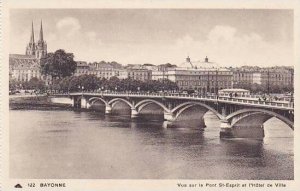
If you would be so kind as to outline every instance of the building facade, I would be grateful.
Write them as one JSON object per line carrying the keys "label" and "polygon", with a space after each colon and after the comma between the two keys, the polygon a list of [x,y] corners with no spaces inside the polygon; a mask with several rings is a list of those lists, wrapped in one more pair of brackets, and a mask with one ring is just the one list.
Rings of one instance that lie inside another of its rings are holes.
{"label": "building facade", "polygon": [[110,63],[101,62],[97,63],[97,62],[92,63],[88,63],[83,61],[77,61],[77,67],[74,74],[76,76],[84,75],[85,74],[90,75],[94,75],[100,78],[104,78],[108,79],[115,76],[116,77],[120,78],[120,73],[124,70],[120,64]]}
{"label": "building facade", "polygon": [[231,71],[224,68],[206,68],[198,69],[192,68],[190,69],[180,68],[170,70],[166,71],[161,71],[153,72],[152,76],[154,80],[158,80],[167,79],[176,83],[180,90],[196,90],[200,93],[207,93],[205,92],[215,93],[221,89],[232,88],[232,78],[233,76]]}
{"label": "building facade", "polygon": [[141,81],[147,81],[152,80],[152,71],[147,69],[146,69],[127,68],[121,71],[120,70],[120,74],[119,78],[121,79],[125,79],[128,78]]}
{"label": "building facade", "polygon": [[[201,93],[206,93],[208,92],[213,93],[217,93],[221,89],[233,88],[233,72],[225,68],[216,67],[216,65],[209,65],[208,58],[206,57],[204,62],[206,63],[196,66],[190,63],[191,67],[189,68],[169,68],[166,70],[152,71],[152,80],[160,80],[167,79],[176,83],[181,91],[184,90],[195,90]],[[186,59],[188,63],[191,62],[189,57]]]}
{"label": "building facade", "polygon": [[280,67],[276,67],[272,68],[265,68],[261,69],[260,74],[261,72],[261,83],[264,87],[273,86],[283,86],[281,87],[288,86],[293,86],[293,75],[294,71],[292,68]]}
{"label": "building facade", "polygon": [[[237,71],[233,72],[233,84],[236,85],[246,85],[253,84],[253,80],[254,80],[253,76],[254,72],[252,71],[247,71],[239,70],[235,70]],[[258,80],[257,78],[256,80]]]}
{"label": "building facade", "polygon": [[252,73],[252,79],[253,79],[252,83],[255,84],[261,85],[262,83],[262,76],[260,72],[256,72]]}
{"label": "building facade", "polygon": [[41,23],[40,30],[39,39],[37,43],[35,43],[34,35],[33,22],[32,24],[32,28],[30,40],[27,46],[26,47],[25,55],[17,54],[10,54],[9,57],[9,73],[10,79],[16,80],[21,82],[28,81],[34,77],[39,79],[46,80],[46,83],[49,83],[49,77],[43,76],[41,75],[40,68],[40,59],[47,55],[47,45],[43,38],[43,34],[42,21]]}
{"label": "building facade", "polygon": [[151,70],[148,70],[147,68],[142,65],[130,65],[126,67],[122,67],[122,65],[117,63],[107,63],[103,61],[99,63],[95,62],[93,63],[89,63],[82,61],[78,61],[77,63],[77,67],[75,72],[75,76],[78,76],[86,74],[90,75],[94,75],[100,78],[104,78],[109,79],[112,77],[116,77],[120,79],[124,79],[129,78],[136,80],[145,81],[151,80],[152,79]]}
{"label": "building facade", "polygon": [[265,88],[278,86],[283,87],[293,87],[293,75],[294,71],[292,67],[272,67],[268,68],[252,67],[244,67],[246,66],[238,68],[234,68],[232,69],[233,75],[233,85],[238,88],[240,87],[244,88],[247,87],[251,87],[252,84],[260,85]]}
{"label": "building facade", "polygon": [[22,81],[20,82],[28,81],[32,78],[35,77],[39,79],[41,79],[40,67],[39,60],[34,57],[36,56],[26,55],[11,54],[9,58],[10,67],[10,75],[11,79],[15,79],[17,81]]}

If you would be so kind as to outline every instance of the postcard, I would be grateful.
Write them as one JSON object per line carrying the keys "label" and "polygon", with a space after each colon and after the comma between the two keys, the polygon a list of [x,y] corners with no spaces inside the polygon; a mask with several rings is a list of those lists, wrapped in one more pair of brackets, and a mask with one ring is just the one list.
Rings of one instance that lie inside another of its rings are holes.
{"label": "postcard", "polygon": [[2,171],[1,190],[39,190],[106,190],[253,190],[299,191],[299,129],[296,125],[298,97],[299,75],[299,1],[192,1],[103,1],[58,1],[44,2],[32,0],[24,2],[13,0],[2,2],[1,21],[1,128],[1,167]]}

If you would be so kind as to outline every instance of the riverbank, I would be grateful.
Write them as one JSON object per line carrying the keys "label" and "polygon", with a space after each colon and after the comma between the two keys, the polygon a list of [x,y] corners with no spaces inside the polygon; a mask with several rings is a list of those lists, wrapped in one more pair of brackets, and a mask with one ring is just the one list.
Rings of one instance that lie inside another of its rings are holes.
{"label": "riverbank", "polygon": [[50,97],[46,95],[30,96],[25,96],[27,95],[23,96],[10,96],[9,99],[9,108],[12,110],[20,110],[24,109],[29,110],[34,110],[38,109],[45,110],[56,110],[65,109],[63,110],[69,109],[73,109],[71,105],[70,104],[56,103],[51,102],[51,97]]}

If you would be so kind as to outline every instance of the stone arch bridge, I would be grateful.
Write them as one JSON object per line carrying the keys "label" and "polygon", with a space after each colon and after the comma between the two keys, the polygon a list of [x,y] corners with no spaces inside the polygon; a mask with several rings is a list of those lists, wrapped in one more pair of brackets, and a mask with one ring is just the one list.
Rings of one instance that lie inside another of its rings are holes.
{"label": "stone arch bridge", "polygon": [[73,107],[89,109],[95,102],[101,102],[105,104],[105,113],[110,114],[114,106],[122,102],[128,105],[131,109],[131,118],[137,118],[143,109],[149,105],[154,104],[162,108],[164,115],[164,120],[171,124],[177,120],[184,113],[191,107],[200,107],[199,118],[203,118],[204,115],[208,110],[215,114],[220,121],[220,137],[243,137],[260,138],[264,137],[264,133],[263,124],[272,117],[275,117],[287,124],[294,131],[294,108],[293,103],[276,101],[270,102],[258,101],[258,99],[248,97],[240,97],[234,98],[224,97],[206,96],[204,97],[195,95],[153,94],[131,93],[103,93],[73,93],[59,96],[69,96],[72,100]]}

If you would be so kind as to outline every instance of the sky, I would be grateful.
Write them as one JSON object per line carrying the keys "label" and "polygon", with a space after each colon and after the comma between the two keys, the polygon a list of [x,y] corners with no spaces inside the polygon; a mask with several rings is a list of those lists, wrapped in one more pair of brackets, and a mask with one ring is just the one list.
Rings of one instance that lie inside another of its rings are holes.
{"label": "sky", "polygon": [[76,60],[92,62],[107,61],[115,61],[125,65],[150,63],[155,65],[169,63],[185,67],[185,59],[188,55],[193,62],[203,61],[206,56],[213,62],[225,67],[246,65],[253,66],[273,66],[280,65],[289,66],[293,65],[293,34],[293,10],[282,10],[220,9],[10,9],[10,53],[23,54],[30,39],[32,20],[34,25],[35,38],[36,42],[39,36],[40,22],[43,21],[44,38],[48,46],[48,52],[53,52],[58,49],[63,49],[74,54]]}

